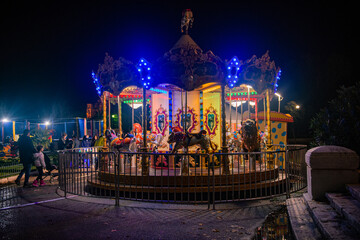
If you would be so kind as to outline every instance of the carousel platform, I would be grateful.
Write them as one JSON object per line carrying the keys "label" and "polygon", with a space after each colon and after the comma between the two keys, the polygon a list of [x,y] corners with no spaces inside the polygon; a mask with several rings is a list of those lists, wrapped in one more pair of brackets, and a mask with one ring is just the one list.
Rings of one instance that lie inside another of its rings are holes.
{"label": "carousel platform", "polygon": [[112,168],[105,171],[99,171],[95,176],[87,179],[88,193],[97,195],[108,194],[114,195],[116,190],[120,193],[121,197],[137,199],[147,199],[151,200],[162,199],[173,200],[180,199],[205,199],[204,201],[210,197],[217,199],[229,198],[229,199],[266,196],[285,191],[286,177],[285,172],[281,170],[276,166],[270,169],[265,169],[264,166],[257,163],[256,168],[250,171],[247,165],[238,168],[232,167],[229,174],[222,174],[222,169],[216,166],[213,171],[206,168],[190,168],[186,174],[182,174],[180,169],[159,168],[151,167],[148,176],[142,176],[140,170],[134,167],[128,168],[116,175]]}

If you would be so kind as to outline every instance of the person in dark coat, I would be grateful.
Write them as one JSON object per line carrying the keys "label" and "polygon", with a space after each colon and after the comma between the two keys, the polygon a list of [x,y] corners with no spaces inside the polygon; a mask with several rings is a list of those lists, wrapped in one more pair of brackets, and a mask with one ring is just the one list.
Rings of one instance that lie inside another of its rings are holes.
{"label": "person in dark coat", "polygon": [[68,137],[67,139],[67,134],[65,133],[63,133],[58,143],[58,150],[63,150],[68,148],[69,142]]}
{"label": "person in dark coat", "polygon": [[81,147],[91,147],[91,141],[89,139],[88,135],[84,135],[81,143]]}
{"label": "person in dark coat", "polygon": [[20,158],[20,162],[23,164],[23,168],[15,181],[16,185],[20,185],[20,180],[25,173],[25,175],[24,187],[31,187],[31,184],[28,183],[29,178],[31,169],[33,162],[33,155],[36,151],[30,138],[30,131],[27,129],[25,129],[22,136],[19,138],[18,142]]}

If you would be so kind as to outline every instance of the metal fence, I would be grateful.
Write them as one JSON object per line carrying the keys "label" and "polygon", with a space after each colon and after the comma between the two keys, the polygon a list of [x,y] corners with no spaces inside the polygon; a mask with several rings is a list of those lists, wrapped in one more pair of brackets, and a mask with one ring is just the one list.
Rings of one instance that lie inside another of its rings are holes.
{"label": "metal fence", "polygon": [[[10,177],[19,174],[23,167],[23,166],[20,162],[20,158],[8,158],[10,159],[6,159],[0,160],[0,179]],[[67,152],[75,152],[79,153],[92,152],[98,152],[100,147],[90,147],[86,148],[79,148],[69,149],[65,151]],[[46,151],[43,152],[49,156],[51,160],[51,164],[58,165],[58,153],[54,152]],[[32,165],[32,171],[36,171],[36,167]]]}
{"label": "metal fence", "polygon": [[0,179],[3,178],[5,178],[16,175],[22,170],[23,166],[19,161],[18,159],[12,159],[12,160],[0,163]]}
{"label": "metal fence", "polygon": [[66,192],[78,195],[106,197],[115,199],[115,204],[119,206],[119,199],[175,203],[206,203],[214,208],[216,203],[242,200],[266,198],[285,194],[289,196],[291,192],[298,191],[306,186],[306,167],[305,160],[306,146],[295,145],[285,147],[276,151],[249,153],[182,154],[154,153],[124,153],[84,151],[65,151],[59,152],[59,180],[60,188]]}

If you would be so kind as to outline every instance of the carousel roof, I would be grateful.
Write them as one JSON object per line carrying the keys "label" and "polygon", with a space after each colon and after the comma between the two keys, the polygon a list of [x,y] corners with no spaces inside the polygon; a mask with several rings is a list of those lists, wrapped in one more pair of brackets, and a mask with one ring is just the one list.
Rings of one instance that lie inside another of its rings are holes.
{"label": "carousel roof", "polygon": [[178,49],[187,49],[189,48],[200,51],[202,52],[201,48],[197,45],[193,39],[187,34],[183,34],[180,38],[174,45],[170,50],[171,51],[176,51]]}
{"label": "carousel roof", "polygon": [[188,34],[188,30],[191,26],[193,19],[192,13],[188,8],[183,15],[181,28],[183,33],[174,46],[153,64],[148,63],[145,59],[141,59],[137,65],[123,58],[115,60],[106,53],[104,64],[100,64],[97,73],[93,73],[93,78],[98,94],[107,91],[115,95],[119,95],[126,87],[134,85],[140,88],[145,87],[149,90],[161,85],[166,86],[173,86],[173,88],[179,88],[187,91],[198,90],[209,84],[226,84],[231,88],[236,88],[243,84],[251,85],[258,94],[262,95],[266,89],[270,89],[272,93],[276,92],[277,82],[280,77],[281,70],[275,66],[275,62],[271,60],[267,51],[261,58],[253,57],[245,61],[239,61],[235,56],[229,62],[225,62],[211,51],[204,52]]}
{"label": "carousel roof", "polygon": [[188,91],[194,90],[204,84],[211,82],[221,83],[223,78],[223,71],[224,65],[222,60],[210,51],[204,53],[203,51],[188,34],[183,34],[173,47],[160,58],[158,60],[154,66],[154,81],[158,84],[163,84],[165,83],[174,85]]}

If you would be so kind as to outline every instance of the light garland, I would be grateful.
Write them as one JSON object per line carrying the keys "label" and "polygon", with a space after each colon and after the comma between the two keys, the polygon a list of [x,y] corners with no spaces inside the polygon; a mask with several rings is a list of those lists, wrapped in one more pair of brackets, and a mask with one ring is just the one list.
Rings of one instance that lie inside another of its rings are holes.
{"label": "light garland", "polygon": [[139,61],[139,62],[136,67],[137,67],[137,69],[140,74],[142,83],[143,83],[143,88],[144,86],[147,90],[148,89],[150,88],[151,74],[151,67],[149,62],[143,58],[142,57]]}
{"label": "light garland", "polygon": [[100,82],[99,81],[99,80],[94,72],[92,72],[93,83],[95,84],[96,88],[96,89],[98,96],[101,96],[102,94],[102,86]]}
{"label": "light garland", "polygon": [[238,80],[238,74],[240,71],[240,63],[237,57],[236,56],[232,58],[230,62],[228,62],[227,67],[227,78],[228,86],[229,88],[233,88],[236,84]]}
{"label": "light garland", "polygon": [[276,93],[278,86],[277,82],[280,80],[281,74],[281,69],[278,70],[280,71],[278,71],[275,79],[274,88],[275,86],[274,90]]}

